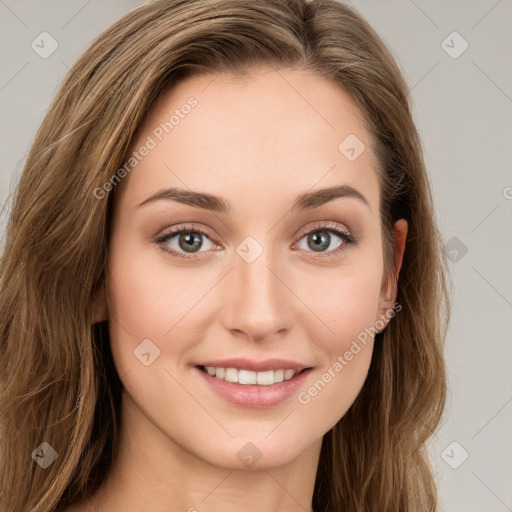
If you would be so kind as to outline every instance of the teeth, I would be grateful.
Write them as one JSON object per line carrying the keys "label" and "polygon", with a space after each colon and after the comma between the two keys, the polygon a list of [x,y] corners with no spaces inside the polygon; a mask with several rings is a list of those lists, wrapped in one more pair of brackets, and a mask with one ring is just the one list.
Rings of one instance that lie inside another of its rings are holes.
{"label": "teeth", "polygon": [[[257,373],[254,371],[243,370],[239,370],[238,375],[238,382],[241,384],[256,384],[257,382]],[[260,382],[257,383],[260,384]]]}
{"label": "teeth", "polygon": [[288,379],[292,378],[296,371],[288,369],[284,371],[284,380],[288,380]]}
{"label": "teeth", "polygon": [[256,372],[254,371],[232,368],[225,368],[206,366],[205,369],[208,374],[217,378],[224,379],[229,382],[243,384],[272,385],[292,378],[297,372],[292,369],[281,369],[273,371]]}
{"label": "teeth", "polygon": [[235,383],[238,382],[239,376],[239,372],[237,369],[233,368],[227,368],[225,371],[225,377],[224,377],[226,381]]}
{"label": "teeth", "polygon": [[274,382],[276,383],[281,382],[284,380],[284,376],[285,372],[284,370],[276,370],[278,371],[274,371]]}
{"label": "teeth", "polygon": [[260,385],[270,385],[274,384],[274,372],[272,371],[267,371],[265,372],[258,372],[257,375],[257,384]]}

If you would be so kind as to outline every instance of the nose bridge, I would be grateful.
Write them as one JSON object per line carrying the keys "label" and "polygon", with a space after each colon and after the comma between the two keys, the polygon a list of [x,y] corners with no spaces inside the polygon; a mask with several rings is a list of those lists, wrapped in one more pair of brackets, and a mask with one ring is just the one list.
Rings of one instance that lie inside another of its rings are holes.
{"label": "nose bridge", "polygon": [[264,244],[248,237],[237,248],[234,258],[234,267],[231,273],[230,294],[230,299],[226,301],[223,316],[225,327],[230,330],[242,331],[252,339],[263,339],[291,326],[291,318],[286,288],[278,277],[278,271],[279,265],[275,257],[275,252],[269,247],[264,247]]}

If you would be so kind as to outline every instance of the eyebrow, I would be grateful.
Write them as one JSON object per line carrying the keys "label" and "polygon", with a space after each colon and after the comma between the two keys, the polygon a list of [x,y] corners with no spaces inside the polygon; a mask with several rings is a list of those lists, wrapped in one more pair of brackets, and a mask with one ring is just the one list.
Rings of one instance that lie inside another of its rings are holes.
{"label": "eyebrow", "polygon": [[[223,198],[211,194],[176,188],[170,188],[158,192],[152,195],[140,203],[138,207],[160,200],[171,200],[191,206],[207,210],[218,213],[226,214],[231,212],[231,204]],[[322,205],[338,198],[356,198],[368,206],[370,206],[366,198],[357,190],[351,186],[346,184],[313,191],[310,191],[299,194],[292,205],[291,211],[298,210],[308,210],[320,207]]]}

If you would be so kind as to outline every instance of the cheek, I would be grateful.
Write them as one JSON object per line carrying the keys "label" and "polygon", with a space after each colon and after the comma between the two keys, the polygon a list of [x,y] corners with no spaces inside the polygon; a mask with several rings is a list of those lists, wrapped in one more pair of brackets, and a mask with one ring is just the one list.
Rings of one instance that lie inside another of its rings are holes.
{"label": "cheek", "polygon": [[[130,373],[129,375],[139,374],[145,367],[134,357],[138,348],[147,345],[140,345],[146,340],[152,340],[152,356],[159,355],[150,368],[154,368],[162,362],[164,354],[164,335],[172,326],[175,296],[169,293],[168,285],[158,280],[154,266],[144,259],[144,253],[139,246],[138,250],[129,243],[126,243],[119,235],[111,240],[108,267],[108,307],[111,350],[119,376]],[[143,389],[139,382],[137,389]]]}
{"label": "cheek", "polygon": [[378,310],[379,296],[381,285],[381,275],[377,269],[371,268],[343,269],[334,273],[316,273],[315,277],[303,282],[302,294],[305,298],[304,302],[310,307],[312,315],[306,315],[312,319],[307,323],[311,328],[315,327],[316,332],[310,332],[309,338],[313,340],[319,340],[323,352],[331,356],[347,349],[352,339],[356,339],[359,334],[373,325]]}
{"label": "cheek", "polygon": [[372,330],[377,312],[381,280],[381,276],[377,265],[355,269],[346,269],[324,278],[321,273],[316,273],[315,286],[310,282],[307,287],[308,297],[307,303],[315,306],[311,308],[314,315],[306,315],[311,319],[303,324],[309,329],[308,338],[314,341],[316,356],[319,363],[318,371],[297,397],[297,401],[304,410],[317,417],[323,431],[327,431],[346,413],[357,397],[366,379],[372,356],[374,331]]}
{"label": "cheek", "polygon": [[109,263],[109,283],[108,281],[111,350],[120,375],[134,368],[140,369],[140,363],[133,355],[148,345],[141,345],[144,340],[150,340],[156,348],[151,348],[158,356],[151,368],[161,367],[170,368],[179,366],[190,348],[196,344],[205,331],[204,324],[211,316],[211,297],[208,292],[218,278],[206,267],[193,269],[177,266],[171,266],[164,256],[153,250],[142,250],[141,246],[133,247],[128,243],[121,242],[112,242]]}
{"label": "cheek", "polygon": [[161,255],[152,250],[130,249],[129,245],[121,252],[113,245],[110,262],[109,283],[109,308],[116,320],[129,332],[137,336],[162,338],[198,301],[205,292],[205,283],[209,282],[204,270],[193,270],[176,267],[172,268],[165,260],[165,255]]}

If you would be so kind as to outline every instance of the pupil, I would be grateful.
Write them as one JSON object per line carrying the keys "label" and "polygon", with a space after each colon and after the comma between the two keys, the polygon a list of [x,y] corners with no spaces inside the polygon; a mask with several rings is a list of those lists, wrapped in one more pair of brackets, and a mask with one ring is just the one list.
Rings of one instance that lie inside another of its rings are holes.
{"label": "pupil", "polygon": [[[328,233],[324,231],[319,231],[308,236],[308,242],[312,242],[312,250],[319,252],[324,249],[328,248],[329,244],[329,240],[330,238]],[[316,233],[322,233],[319,235]]]}
{"label": "pupil", "polygon": [[190,252],[194,252],[195,248],[199,249],[202,245],[202,243],[200,235],[196,233],[188,232],[190,233],[180,235],[179,240],[180,247],[185,251]]}

